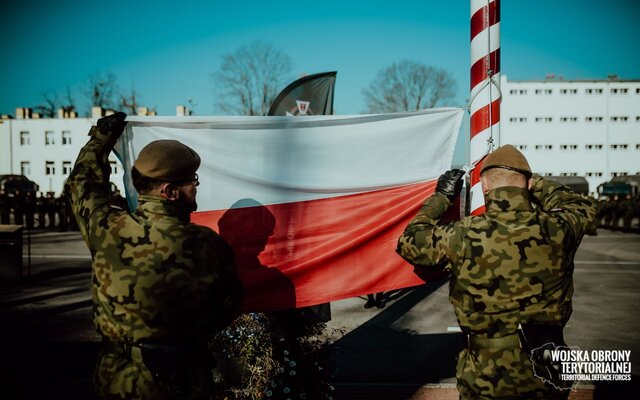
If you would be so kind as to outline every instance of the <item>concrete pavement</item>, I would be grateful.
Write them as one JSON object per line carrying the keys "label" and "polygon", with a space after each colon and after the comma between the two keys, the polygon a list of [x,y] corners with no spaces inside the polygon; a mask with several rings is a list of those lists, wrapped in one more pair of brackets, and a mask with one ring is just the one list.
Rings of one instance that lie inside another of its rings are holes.
{"label": "concrete pavement", "polygon": [[[32,273],[18,285],[0,288],[1,353],[0,398],[7,399],[91,399],[91,375],[99,344],[90,319],[90,262],[88,253],[77,233],[43,232],[32,236]],[[332,317],[327,334],[333,341],[335,399],[456,399],[454,371],[457,353],[464,345],[464,337],[458,331],[453,311],[447,299],[447,280],[442,280],[422,286],[392,293],[385,309],[363,309],[366,297],[348,299],[332,303]],[[572,395],[574,399],[591,398],[600,399],[619,398],[620,391],[636,390],[640,380],[637,369],[640,364],[640,345],[638,341],[640,317],[636,310],[640,304],[640,235],[600,230],[598,236],[585,238],[576,258],[574,312],[566,330],[567,343],[589,350],[631,350],[632,383],[595,382],[583,384],[581,391]]]}

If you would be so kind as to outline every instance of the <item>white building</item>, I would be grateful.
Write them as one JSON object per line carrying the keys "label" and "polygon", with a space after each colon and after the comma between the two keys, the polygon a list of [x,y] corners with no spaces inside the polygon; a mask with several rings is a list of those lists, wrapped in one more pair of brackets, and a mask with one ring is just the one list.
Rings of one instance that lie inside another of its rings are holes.
{"label": "white building", "polygon": [[[16,119],[4,118],[0,120],[0,175],[9,174],[24,175],[39,185],[39,192],[54,192],[56,196],[60,195],[63,189],[64,183],[70,173],[80,149],[88,140],[88,133],[93,122],[103,114],[102,110],[98,107],[93,109],[93,116],[89,118],[78,118],[74,114],[66,115],[61,111],[58,118],[40,118],[37,114],[33,114],[30,109],[20,108],[16,109]],[[109,158],[111,166],[111,181],[124,193],[122,180],[123,170],[118,160],[112,153]],[[142,106],[137,114],[141,115],[155,115]],[[178,113],[182,108],[178,107]]]}
{"label": "white building", "polygon": [[597,186],[615,176],[640,174],[640,80],[621,80],[614,76],[601,80],[567,80],[550,76],[546,80],[510,81],[503,75],[501,82],[502,95],[500,144],[513,144],[524,153],[534,171],[547,176],[582,176],[587,179],[591,192],[596,192]]}

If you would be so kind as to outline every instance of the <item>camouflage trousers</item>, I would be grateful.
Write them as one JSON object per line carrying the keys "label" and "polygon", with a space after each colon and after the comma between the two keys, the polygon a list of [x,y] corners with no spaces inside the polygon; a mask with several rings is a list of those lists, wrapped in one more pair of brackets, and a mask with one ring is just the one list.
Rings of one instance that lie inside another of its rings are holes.
{"label": "camouflage trousers", "polygon": [[527,399],[564,400],[568,398],[570,390],[560,390],[539,378],[534,376],[533,367],[528,355],[520,348],[512,349],[465,349],[460,353],[456,369],[457,387],[460,393],[460,398],[467,400],[477,400],[502,399],[506,400]]}
{"label": "camouflage trousers", "polygon": [[209,399],[211,386],[211,370],[205,365],[195,362],[188,365],[175,366],[174,371],[180,374],[179,380],[176,374],[162,376],[149,368],[144,362],[141,349],[133,346],[127,354],[105,349],[100,354],[94,375],[94,382],[98,398],[107,400],[138,399],[142,400],[151,399],[157,400],[192,399]]}

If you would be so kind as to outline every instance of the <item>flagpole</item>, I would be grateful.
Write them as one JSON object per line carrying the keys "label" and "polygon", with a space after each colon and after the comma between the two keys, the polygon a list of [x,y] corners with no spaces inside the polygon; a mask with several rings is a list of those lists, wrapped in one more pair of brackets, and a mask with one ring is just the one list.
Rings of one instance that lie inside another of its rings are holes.
{"label": "flagpole", "polygon": [[476,167],[471,171],[470,188],[470,210],[473,215],[481,214],[484,210],[484,198],[480,183],[480,172],[482,161],[487,154],[492,151],[495,145],[499,145],[500,119],[500,107],[501,95],[499,86],[500,82],[500,0],[470,0],[471,10],[470,27],[471,36],[470,51],[471,58],[470,79],[470,164]]}

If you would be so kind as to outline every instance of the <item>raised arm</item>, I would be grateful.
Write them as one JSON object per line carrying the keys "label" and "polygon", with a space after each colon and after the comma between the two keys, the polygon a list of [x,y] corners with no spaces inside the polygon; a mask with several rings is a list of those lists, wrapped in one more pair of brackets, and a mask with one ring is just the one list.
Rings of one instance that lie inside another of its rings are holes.
{"label": "raised arm", "polygon": [[595,217],[596,209],[592,201],[574,192],[569,188],[558,183],[544,179],[538,175],[534,175],[533,178],[531,192],[535,201],[544,211],[549,213],[562,221],[573,233],[578,239],[582,236]]}
{"label": "raised arm", "polygon": [[452,203],[452,199],[460,192],[464,171],[458,170],[447,171],[439,178],[435,193],[427,199],[418,213],[410,222],[398,241],[397,253],[412,265],[427,266],[448,269],[457,252],[461,247],[462,240],[454,224],[438,225],[443,215]]}
{"label": "raised arm", "polygon": [[124,128],[126,115],[121,112],[102,118],[89,131],[90,138],[87,144],[81,149],[72,171],[66,183],[70,194],[71,207],[76,218],[82,234],[86,242],[92,221],[107,213],[109,208],[109,184],[110,168],[108,157]]}

